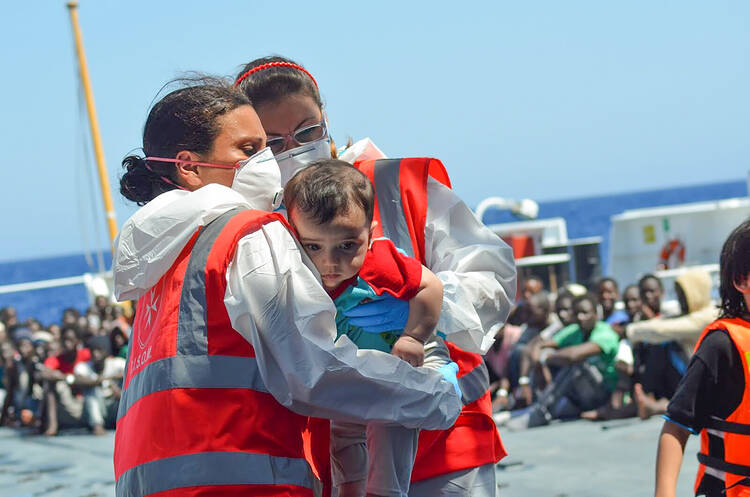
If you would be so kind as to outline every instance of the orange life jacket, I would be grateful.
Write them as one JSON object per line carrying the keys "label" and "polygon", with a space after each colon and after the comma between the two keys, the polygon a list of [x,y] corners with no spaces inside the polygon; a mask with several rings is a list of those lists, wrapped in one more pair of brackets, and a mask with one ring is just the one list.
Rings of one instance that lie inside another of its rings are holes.
{"label": "orange life jacket", "polygon": [[[700,434],[701,448],[698,455],[699,467],[695,484],[696,493],[704,475],[709,474],[724,481],[727,497],[750,497],[750,325],[742,319],[734,319],[720,319],[709,325],[703,332],[696,345],[696,351],[707,334],[714,330],[726,330],[739,353],[743,368],[745,387],[741,403],[726,419],[712,417]],[[722,454],[712,452],[711,448],[717,445],[709,443],[712,437],[717,438],[724,449]]]}
{"label": "orange life jacket", "polygon": [[286,222],[278,214],[236,209],[227,212],[196,232],[167,273],[139,300],[115,435],[114,464],[117,496],[238,496],[243,495],[268,496],[313,497],[314,475],[304,455],[302,433],[308,418],[296,414],[279,404],[267,390],[259,373],[253,347],[232,327],[224,304],[227,268],[242,237],[273,221]]}

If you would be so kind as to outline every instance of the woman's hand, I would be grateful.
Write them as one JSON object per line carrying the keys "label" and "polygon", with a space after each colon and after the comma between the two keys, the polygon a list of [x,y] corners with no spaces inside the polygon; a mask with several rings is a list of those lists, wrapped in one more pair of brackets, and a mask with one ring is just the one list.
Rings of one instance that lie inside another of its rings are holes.
{"label": "woman's hand", "polygon": [[344,315],[349,318],[349,323],[360,328],[369,333],[379,333],[387,331],[402,330],[406,325],[409,315],[409,302],[404,300],[398,299],[385,292],[380,299],[359,305],[345,312]]}
{"label": "woman's hand", "polygon": [[462,397],[462,393],[457,379],[458,367],[457,363],[451,362],[440,367],[437,371],[442,375],[444,380],[452,384],[460,400]]}
{"label": "woman's hand", "polygon": [[424,361],[424,344],[411,336],[403,335],[394,343],[391,353],[415,367],[422,366]]}

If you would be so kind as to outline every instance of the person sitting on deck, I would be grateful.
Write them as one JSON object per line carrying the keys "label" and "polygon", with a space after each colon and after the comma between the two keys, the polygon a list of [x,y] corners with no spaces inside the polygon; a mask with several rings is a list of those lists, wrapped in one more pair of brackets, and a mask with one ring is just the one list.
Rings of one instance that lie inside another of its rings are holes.
{"label": "person sitting on deck", "polygon": [[[511,420],[507,425],[512,428],[522,428],[544,425],[557,418],[577,418],[582,411],[598,407],[606,402],[617,382],[617,374],[615,368],[615,358],[618,347],[619,338],[609,325],[597,319],[597,299],[589,293],[573,299],[573,308],[576,318],[576,323],[564,328],[551,339],[538,339],[528,348],[528,355],[535,370],[550,368],[556,369],[553,381],[547,385],[536,401],[527,412]],[[530,377],[518,379],[521,385],[529,383]]]}
{"label": "person sitting on deck", "polygon": [[628,285],[623,292],[624,311],[615,311],[609,319],[608,323],[621,339],[619,345],[616,360],[616,367],[618,374],[618,384],[610,399],[609,403],[598,409],[586,411],[580,415],[583,419],[595,420],[619,419],[636,416],[636,405],[634,401],[633,385],[634,359],[632,347],[626,336],[626,326],[631,323],[640,321],[641,317],[642,302],[638,285]]}
{"label": "person sitting on deck", "polygon": [[666,318],[657,317],[627,325],[627,336],[629,341],[636,349],[642,367],[635,386],[635,395],[638,402],[638,413],[641,418],[645,419],[652,415],[665,412],[666,407],[687,367],[687,362],[703,328],[718,318],[718,309],[712,305],[710,293],[712,285],[710,276],[706,271],[695,269],[679,275],[675,281],[675,289],[681,312],[680,317]]}
{"label": "person sitting on deck", "polygon": [[520,325],[527,321],[528,315],[528,302],[531,296],[544,290],[544,284],[540,278],[532,275],[526,278],[523,283],[521,295],[522,298],[518,301],[516,306],[511,312],[508,318],[507,323],[515,325]]}
{"label": "person sitting on deck", "polygon": [[84,398],[86,414],[94,434],[101,435],[105,433],[105,428],[114,428],[118,405],[121,395],[121,388],[126,362],[122,357],[112,357],[110,339],[106,336],[94,336],[89,339],[88,343],[91,354],[91,360],[77,363],[74,368],[74,373],[77,383],[81,388]]}
{"label": "person sitting on deck", "polygon": [[17,328],[13,336],[15,344],[15,356],[7,363],[5,372],[8,389],[7,396],[0,412],[0,425],[33,425],[39,415],[40,402],[43,394],[39,380],[38,369],[39,360],[36,354],[31,331],[26,328]]}
{"label": "person sitting on deck", "polygon": [[76,364],[90,360],[91,356],[89,349],[79,347],[80,343],[79,332],[74,326],[67,325],[62,328],[61,345],[61,350],[59,354],[47,358],[41,370],[41,378],[45,381],[44,414],[47,424],[47,428],[44,434],[48,436],[57,435],[60,426],[71,427],[82,427],[86,425],[83,416],[84,403],[77,385],[74,370]]}
{"label": "person sitting on deck", "polygon": [[525,350],[529,343],[535,340],[549,324],[550,306],[549,294],[545,290],[530,296],[526,303],[527,309],[527,320],[519,326],[517,332],[512,325],[506,325],[510,337],[517,337],[509,352],[508,357],[503,370],[498,372],[493,382],[498,394],[495,404],[500,409],[506,408],[523,407],[530,405],[533,401],[533,391],[528,383],[523,384],[519,383]]}
{"label": "person sitting on deck", "polygon": [[615,306],[620,297],[617,281],[610,277],[606,277],[599,280],[596,287],[596,294],[599,305],[602,312],[601,317],[602,320],[608,323],[611,317],[615,315],[619,315],[623,314],[623,311],[618,311]]}

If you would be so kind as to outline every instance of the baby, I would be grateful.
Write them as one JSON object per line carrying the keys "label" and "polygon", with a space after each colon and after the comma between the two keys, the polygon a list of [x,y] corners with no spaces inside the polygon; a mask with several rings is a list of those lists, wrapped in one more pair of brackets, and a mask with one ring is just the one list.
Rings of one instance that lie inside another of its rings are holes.
{"label": "baby", "polygon": [[[285,186],[284,201],[291,225],[296,229],[301,245],[319,272],[323,284],[337,307],[337,338],[345,335],[360,348],[389,352],[412,365],[438,369],[450,362],[448,351],[441,339],[434,333],[441,311],[443,290],[441,281],[418,261],[405,255],[387,238],[373,238],[374,190],[368,178],[346,162],[331,159],[316,162],[295,175]],[[339,490],[339,497],[364,496],[366,479],[368,495],[406,495],[417,446],[418,431],[393,425],[371,424],[366,426],[333,421],[331,431],[333,483]],[[344,312],[364,302],[381,298],[385,293],[409,302],[409,316],[404,329],[381,333],[371,333],[349,324]]]}

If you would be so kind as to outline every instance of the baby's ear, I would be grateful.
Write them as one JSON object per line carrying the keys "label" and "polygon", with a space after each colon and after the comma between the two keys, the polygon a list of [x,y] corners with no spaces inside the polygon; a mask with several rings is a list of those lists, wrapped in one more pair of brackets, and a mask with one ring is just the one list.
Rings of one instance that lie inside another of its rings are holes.
{"label": "baby's ear", "polygon": [[378,221],[374,220],[371,223],[369,234],[370,238],[372,238],[374,233],[374,231],[378,224]]}

